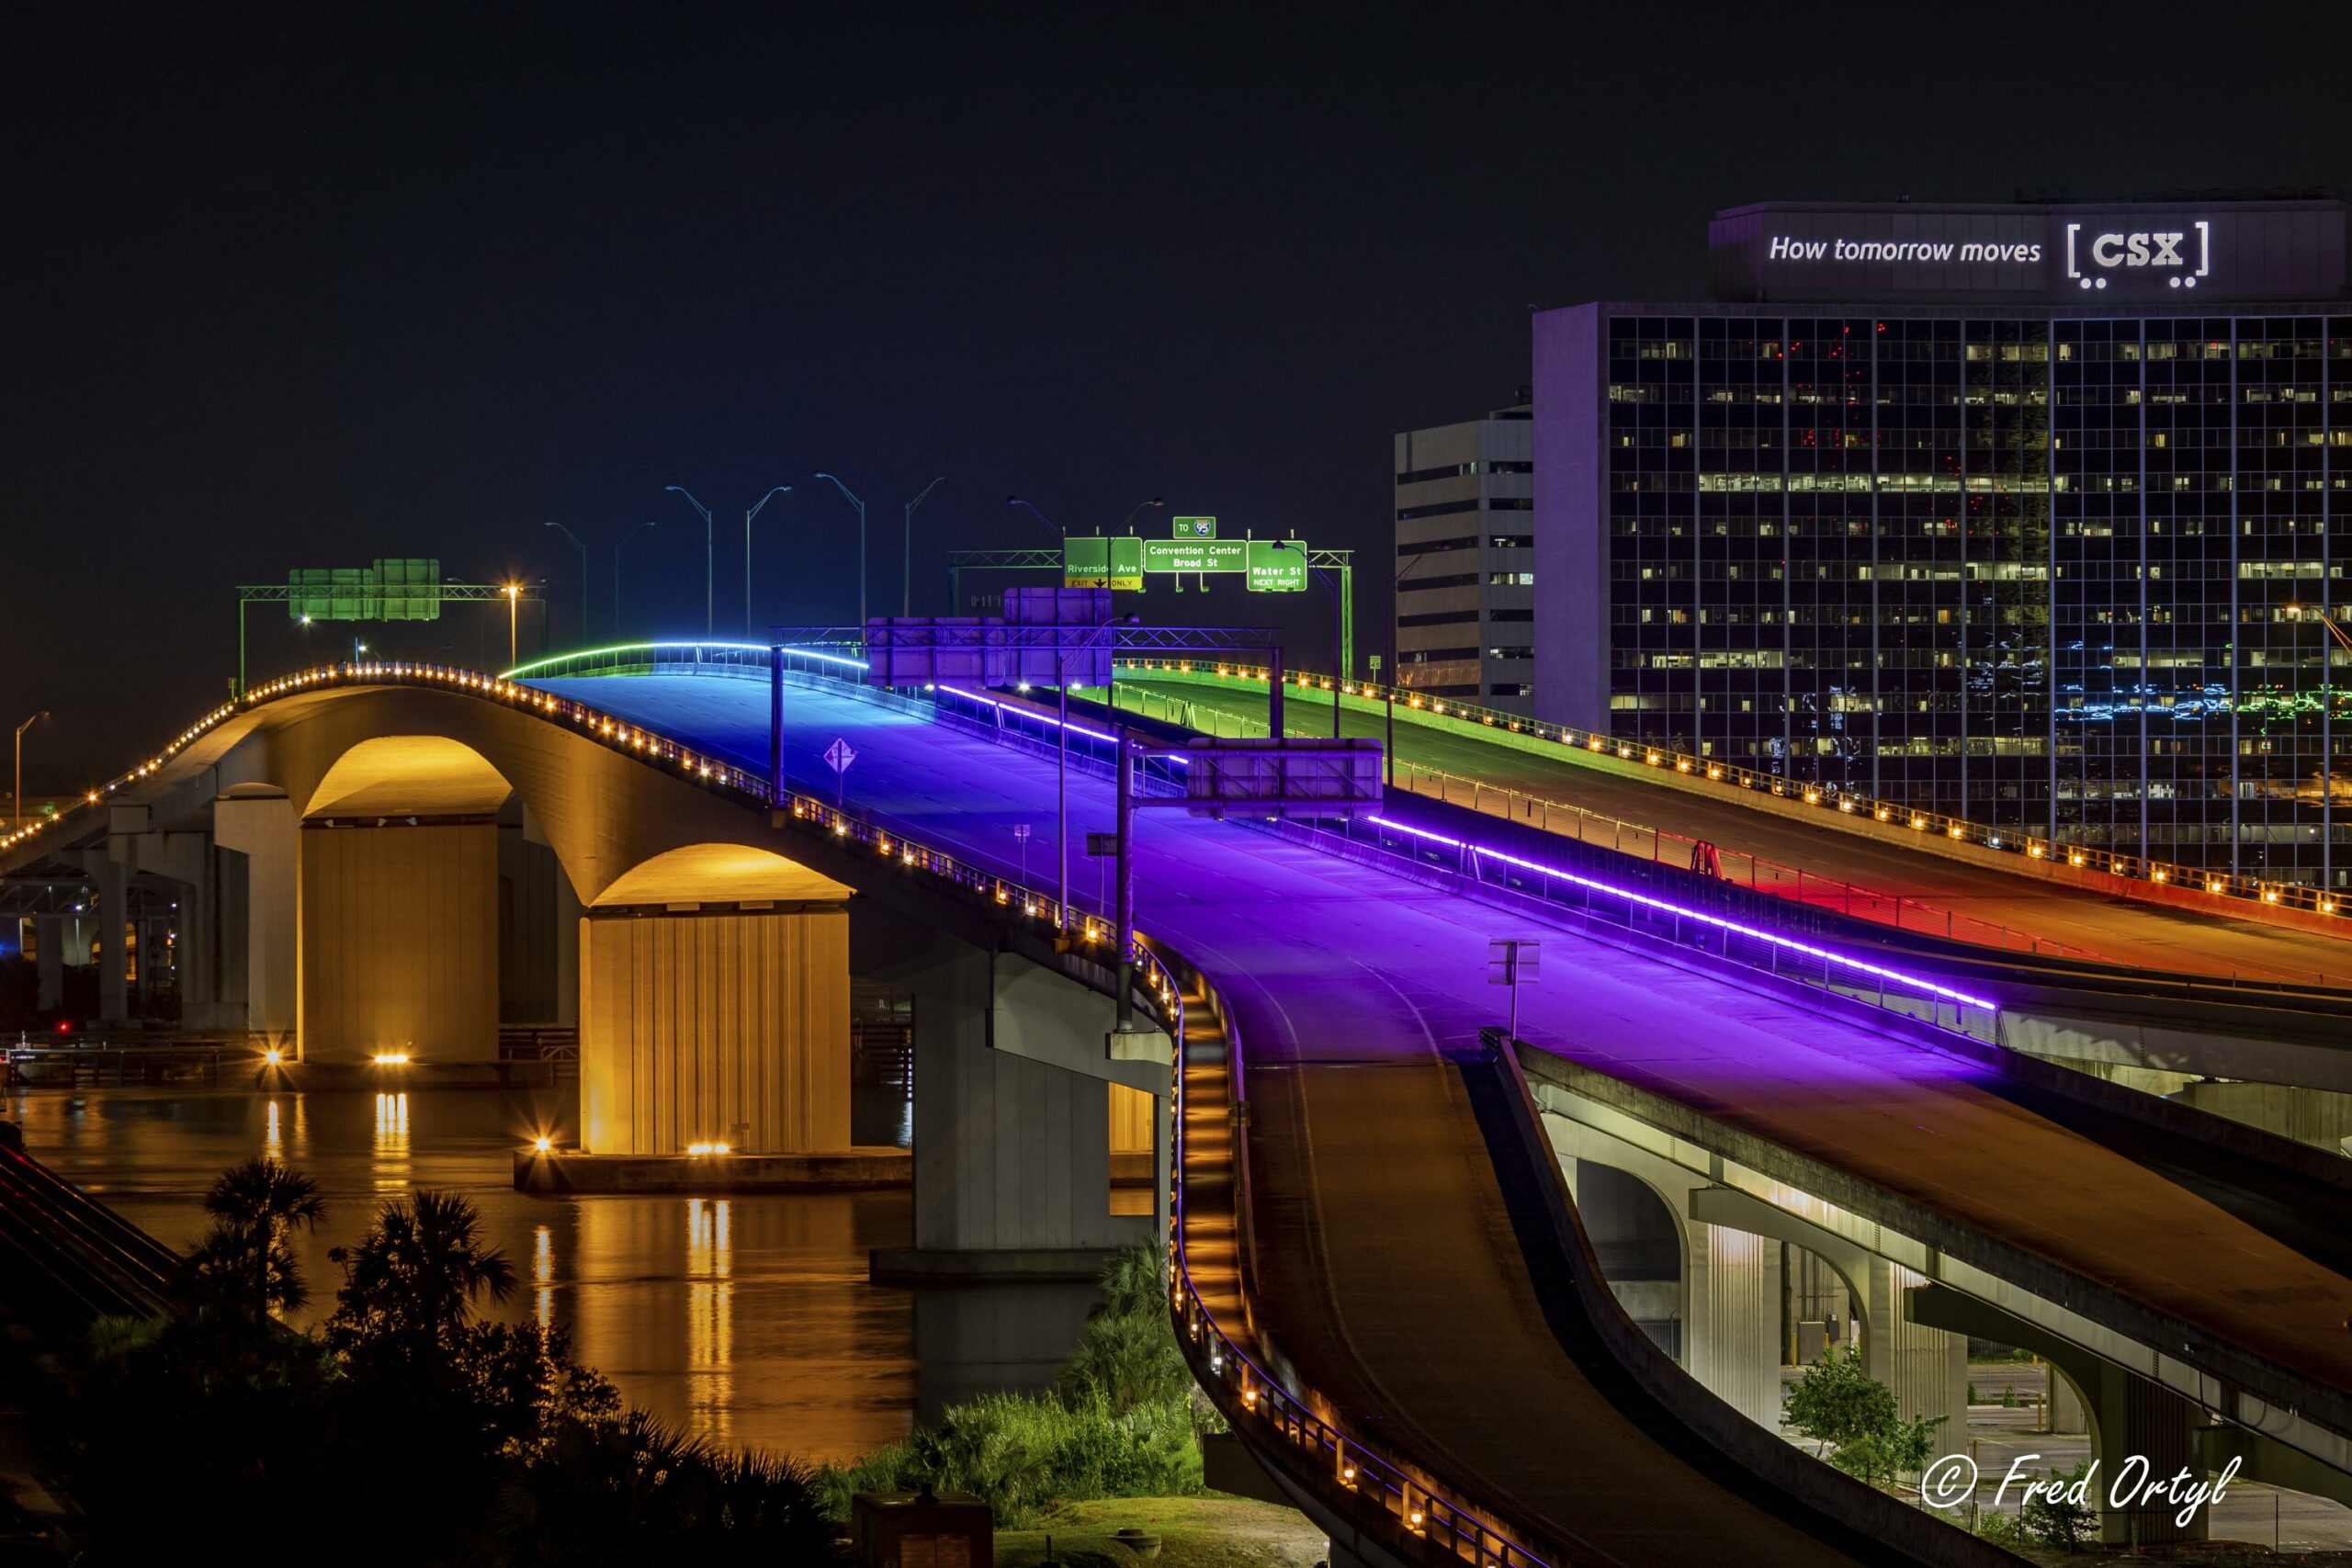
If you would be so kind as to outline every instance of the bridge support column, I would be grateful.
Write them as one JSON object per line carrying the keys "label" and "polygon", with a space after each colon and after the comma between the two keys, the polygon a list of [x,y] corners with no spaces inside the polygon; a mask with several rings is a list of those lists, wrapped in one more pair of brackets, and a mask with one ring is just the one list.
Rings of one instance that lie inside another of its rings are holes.
{"label": "bridge support column", "polygon": [[1668,1294],[1661,1279],[1610,1282],[1636,1320],[1652,1317],[1659,1296],[1673,1303],[1679,1327],[1677,1359],[1683,1368],[1720,1398],[1769,1429],[1777,1429],[1781,1416],[1781,1274],[1779,1248],[1752,1233],[1691,1217],[1690,1194],[1709,1183],[1679,1167],[1562,1118],[1547,1117],[1544,1123],[1569,1175],[1589,1233],[1608,1273],[1614,1257],[1627,1257],[1628,1237],[1618,1234],[1621,1205],[1604,1201],[1595,1165],[1632,1179],[1655,1196],[1666,1213],[1656,1223],[1671,1230],[1652,1242],[1670,1240],[1679,1278]]}
{"label": "bridge support column", "polygon": [[296,1031],[299,1020],[300,829],[293,805],[281,790],[245,785],[213,803],[216,908],[220,959],[216,978],[217,998],[225,1010],[241,1006],[243,1027],[282,1042]]}
{"label": "bridge support column", "polygon": [[68,930],[78,925],[76,918],[55,915],[41,915],[35,918],[37,951],[36,968],[36,1007],[44,1011],[62,1007],[65,951]]}
{"label": "bridge support column", "polygon": [[2205,1472],[2205,1452],[2198,1432],[2205,1418],[2200,1407],[2173,1392],[2091,1354],[1990,1304],[1940,1284],[1924,1284],[1905,1293],[1906,1312],[1917,1321],[1957,1334],[1993,1339],[2041,1356],[2079,1392],[2089,1421],[2096,1470],[2092,1502],[2101,1509],[2102,1539],[2109,1545],[2154,1545],[2208,1539],[2209,1510],[2199,1508],[2186,1527],[2175,1522],[2180,1506],[2162,1501],[2118,1509],[2108,1506],[2119,1483],[2130,1486],[2133,1477],[2160,1486],[2184,1469],[2194,1480]]}
{"label": "bridge support column", "polygon": [[1966,1436],[1966,1337],[1914,1319],[1905,1309],[1908,1292],[1925,1283],[1921,1276],[1743,1192],[1701,1181],[1688,1193],[1688,1211],[1694,1219],[1734,1227],[1801,1248],[1821,1258],[1842,1280],[1860,1327],[1860,1350],[1864,1372],[1894,1392],[1901,1417],[1945,1417],[1941,1434],[1953,1444]]}
{"label": "bridge support column", "polygon": [[473,820],[388,826],[306,824],[300,837],[299,1025],[303,1060],[365,1063],[379,1052],[405,1052],[427,1063],[495,1061],[498,1018],[498,938],[495,827]]}
{"label": "bridge support column", "polygon": [[122,1024],[129,1021],[126,944],[129,922],[130,868],[115,859],[107,848],[84,855],[85,866],[94,884],[93,956],[97,967],[97,1023]]}
{"label": "bridge support column", "polygon": [[1164,1221],[1165,1180],[1155,1181],[1155,1215],[1111,1213],[1112,1084],[1150,1095],[1148,1118],[1131,1097],[1122,1108],[1131,1143],[1149,1125],[1156,1177],[1164,1177],[1169,1145],[1166,1123],[1165,1064],[1108,1058],[1105,1042],[1112,1011],[1110,1001],[1025,960],[942,940],[930,944],[909,976],[914,992],[914,1247],[907,1252],[876,1252],[875,1272],[889,1278],[1017,1277],[1092,1279],[1114,1248],[1148,1242]]}
{"label": "bridge support column", "polygon": [[841,903],[776,904],[762,907],[593,908],[579,925],[582,1148],[594,1155],[676,1155],[694,1143],[726,1142],[741,1154],[793,1154],[845,1150],[850,1146],[848,915]]}

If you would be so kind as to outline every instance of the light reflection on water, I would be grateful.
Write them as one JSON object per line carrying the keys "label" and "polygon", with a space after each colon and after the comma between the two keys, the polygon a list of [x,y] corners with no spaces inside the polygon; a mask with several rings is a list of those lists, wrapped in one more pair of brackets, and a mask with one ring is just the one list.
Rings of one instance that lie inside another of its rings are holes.
{"label": "light reflection on water", "polygon": [[316,1235],[295,1237],[318,1314],[331,1310],[339,1275],[325,1251],[357,1235],[376,1204],[416,1184],[465,1192],[525,1279],[502,1314],[571,1325],[578,1353],[615,1381],[628,1400],[712,1439],[821,1459],[852,1457],[905,1435],[918,1414],[986,1386],[1041,1386],[1074,1341],[1092,1293],[1083,1286],[910,1292],[867,1283],[867,1252],[910,1242],[910,1203],[906,1192],[747,1196],[711,1201],[668,1197],[533,1198],[512,1189],[512,1153],[539,1129],[570,1136],[570,1095],[454,1090],[256,1095],[174,1089],[24,1091],[0,1102],[24,1126],[28,1150],[171,1245],[185,1247],[206,1228],[199,1198],[222,1168],[267,1152],[311,1174],[327,1198],[328,1214]]}

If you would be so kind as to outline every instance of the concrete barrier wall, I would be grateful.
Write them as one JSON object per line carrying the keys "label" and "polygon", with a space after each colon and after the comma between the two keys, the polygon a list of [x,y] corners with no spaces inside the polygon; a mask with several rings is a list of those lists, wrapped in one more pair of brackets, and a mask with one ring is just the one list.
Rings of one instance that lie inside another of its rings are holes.
{"label": "concrete barrier wall", "polygon": [[483,824],[312,828],[300,832],[299,1028],[302,1060],[334,1063],[363,1062],[380,1052],[406,1052],[421,1062],[494,1061],[499,1019],[496,829]]}
{"label": "concrete barrier wall", "polygon": [[581,921],[582,1147],[590,1154],[677,1154],[693,1143],[724,1141],[745,1153],[812,1153],[849,1148],[848,916],[839,907],[806,911],[601,913]]}

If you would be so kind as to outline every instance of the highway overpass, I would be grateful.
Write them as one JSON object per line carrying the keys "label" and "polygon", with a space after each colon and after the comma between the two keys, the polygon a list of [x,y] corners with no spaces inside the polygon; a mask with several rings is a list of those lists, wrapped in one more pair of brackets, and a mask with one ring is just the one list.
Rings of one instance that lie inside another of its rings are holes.
{"label": "highway overpass", "polygon": [[[1521,1040],[1545,1059],[1643,1099],[1649,1138],[1717,1128],[1784,1190],[1775,1208],[1903,1216],[1939,1237],[1902,1266],[2083,1340],[2175,1400],[2140,1427],[2185,1450],[2193,1406],[2339,1467],[2352,1461],[2352,1291],[2324,1239],[2344,1207],[2341,1180],[2208,1118],[2037,1078],[1973,1041],[1745,964],[1770,932],[1673,944],[1652,921],[1614,934],[1527,901],[1496,901],[1385,848],[1155,813],[1141,838],[1139,922],[1188,1004],[1167,1018],[1186,1043],[1188,1141],[1182,1176],[1186,1273],[1201,1290],[1177,1305],[1227,1409],[1344,1546],[1375,1561],[1716,1562],[1730,1541],[1762,1562],[1987,1561],[1979,1546],[1810,1468],[1783,1473],[1723,1413],[1770,1419],[1780,1361],[1770,1252],[1708,1221],[1690,1231],[1705,1277],[1686,1276],[1683,1361],[1720,1404],[1641,1361],[1623,1323],[1589,1311],[1593,1253],[1559,1238],[1576,1213],[1534,1179],[1503,1080],[1478,1036],[1499,1010],[1485,975],[1488,937],[1546,928],[1548,982],[1521,997]],[[1072,984],[1100,986],[1084,941],[1057,944],[1035,892],[1018,888],[1019,824],[1050,832],[1055,768],[1036,746],[810,678],[785,691],[786,809],[767,810],[768,684],[682,660],[642,676],[515,682],[386,666],[320,674],[214,716],[24,853],[166,830],[145,817],[251,800],[220,771],[232,754],[284,758],[306,807],[345,757],[396,735],[458,742],[513,783],[588,908],[648,865],[693,874],[642,888],[633,919],[667,921],[725,887],[674,854],[727,844],[782,861],[735,891],[737,905],[855,897],[905,908],[912,887],[967,933],[991,919],[1025,961]],[[1106,786],[1080,773],[1073,831],[1109,823]],[[856,749],[838,820],[821,750],[837,739]],[[2163,1174],[2107,1145],[2134,1140],[2173,1163]],[[1563,1306],[1562,1280],[1586,1287],[1584,1309]]]}
{"label": "highway overpass", "polygon": [[[1826,796],[1742,770],[1611,744],[1595,750],[1590,736],[1465,705],[1409,695],[1394,708],[1398,785],[1487,811],[1542,822],[1553,832],[1688,866],[1694,843],[1713,845],[1724,877],[1845,914],[2014,953],[2055,955],[2154,971],[2352,990],[2352,922],[2325,894],[2229,878],[2211,893],[2179,867],[2154,881],[2147,863],[2088,852],[2077,867],[2071,849],[1902,809],[1879,819],[1880,803]],[[1122,707],[1217,734],[1264,734],[1266,682],[1245,667],[1160,660],[1126,665],[1118,682]],[[1330,735],[1333,695],[1324,676],[1292,674],[1284,726],[1292,735]],[[1340,694],[1343,734],[1383,737],[1392,715],[1370,685]]]}

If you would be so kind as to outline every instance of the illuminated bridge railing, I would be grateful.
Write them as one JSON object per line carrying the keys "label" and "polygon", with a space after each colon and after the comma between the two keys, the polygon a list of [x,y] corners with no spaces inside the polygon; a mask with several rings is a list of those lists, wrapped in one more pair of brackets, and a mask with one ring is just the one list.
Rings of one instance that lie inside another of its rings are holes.
{"label": "illuminated bridge railing", "polygon": [[[2345,914],[2341,900],[2327,888],[2227,874],[2064,842],[1817,784],[1620,739],[1612,736],[1377,683],[1285,671],[1285,686],[1308,695],[1334,692],[1372,703],[1394,702],[1397,708],[1532,738],[1718,784],[1726,792],[1760,793],[1842,815],[1906,828],[1925,838],[1933,838],[2193,892],[2329,916]],[[1160,671],[1264,685],[1269,676],[1264,667],[1202,660],[1120,656],[1114,663],[1133,672]]]}
{"label": "illuminated bridge railing", "polygon": [[[1555,1560],[1526,1544],[1522,1534],[1454,1495],[1444,1483],[1351,1435],[1317,1413],[1314,1397],[1293,1391],[1244,1349],[1217,1320],[1189,1247],[1194,1220],[1185,1180],[1196,1160],[1216,1160],[1217,1153],[1195,1154],[1190,1131],[1196,1117],[1230,1129],[1227,1167],[1235,1227],[1230,1248],[1217,1246],[1203,1270],[1229,1271],[1245,1322],[1256,1320],[1250,1303],[1250,1181],[1246,1128],[1232,1111],[1245,1100],[1243,1050],[1230,1011],[1205,977],[1180,956],[1170,955],[1165,966],[1178,991],[1177,1056],[1171,1121],[1175,1140],[1170,1247],[1171,1311],[1180,1345],[1198,1382],[1238,1432],[1248,1433],[1266,1459],[1313,1491],[1325,1506],[1408,1561],[1473,1563],[1477,1568],[1553,1568]],[[1196,1032],[1209,1033],[1226,1066],[1222,1104],[1194,1106],[1189,1079]],[[1187,990],[1198,990],[1207,1028],[1196,1032],[1182,999]]]}
{"label": "illuminated bridge railing", "polygon": [[[93,822],[106,800],[154,776],[185,750],[225,724],[269,704],[327,691],[393,686],[436,690],[492,702],[560,725],[607,748],[762,811],[789,811],[794,819],[865,850],[899,868],[952,885],[1012,917],[1035,921],[1066,935],[1078,951],[1108,966],[1116,963],[1110,923],[1074,905],[1062,909],[1053,897],[985,867],[876,825],[813,797],[773,789],[766,777],[643,726],[514,680],[440,665],[395,660],[350,662],[285,675],[206,714],[149,760],[86,795],[71,809],[0,842],[1,851],[31,835],[61,839],[67,828]],[[1146,1010],[1168,1022],[1173,999],[1170,978],[1156,958],[1138,953],[1138,973],[1148,995]],[[764,673],[767,649],[761,648],[760,669]]]}

